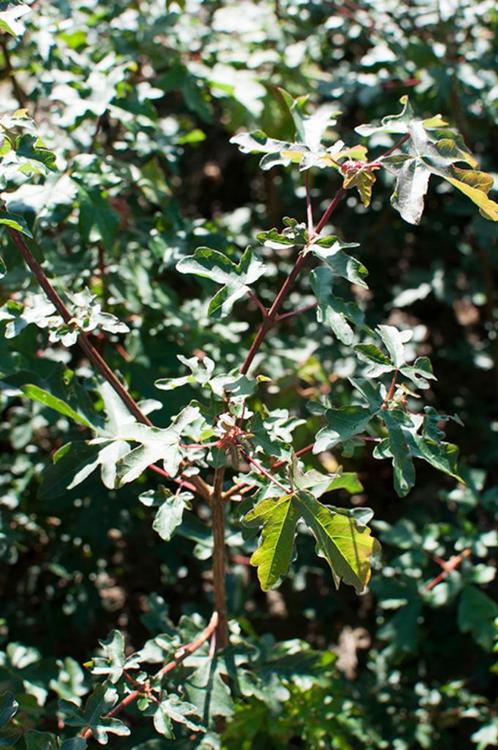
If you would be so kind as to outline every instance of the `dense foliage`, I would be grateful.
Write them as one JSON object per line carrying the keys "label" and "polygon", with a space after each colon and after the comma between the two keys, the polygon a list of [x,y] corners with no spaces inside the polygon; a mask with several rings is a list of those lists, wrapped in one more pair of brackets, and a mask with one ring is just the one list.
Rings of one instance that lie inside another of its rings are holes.
{"label": "dense foliage", "polygon": [[497,155],[497,11],[493,0],[319,2],[115,0],[41,3],[0,3],[1,86],[0,422],[0,746],[32,750],[78,750],[110,742],[125,748],[273,749],[286,748],[477,750],[498,746],[496,565],[498,505],[498,375],[496,223],[498,211],[491,192]]}

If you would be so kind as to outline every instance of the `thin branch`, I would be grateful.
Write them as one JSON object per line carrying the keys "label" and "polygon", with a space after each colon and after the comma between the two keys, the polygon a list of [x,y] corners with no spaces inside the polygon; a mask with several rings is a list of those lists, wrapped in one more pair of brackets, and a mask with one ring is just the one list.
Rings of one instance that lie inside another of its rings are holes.
{"label": "thin branch", "polygon": [[[94,346],[85,332],[79,329],[78,343],[99,374],[108,382],[129,410],[138,421],[148,426],[152,426],[152,423],[139,407],[137,403],[122,384]],[[13,229],[8,229],[8,233],[20,252],[23,258],[43,290],[63,319],[65,323],[70,324],[73,318],[69,310],[47,277],[41,266],[35,258],[20,233]],[[189,481],[199,495],[205,499],[209,498],[209,487],[198,477],[190,477]],[[174,479],[157,467],[154,467],[154,471],[170,479]],[[173,480],[177,482],[183,481],[177,478]]]}
{"label": "thin branch", "polygon": [[7,45],[5,41],[1,40],[0,45],[3,54],[5,65],[5,72],[11,81],[14,94],[20,106],[25,109],[28,107],[29,99],[26,93],[16,78]]}
{"label": "thin branch", "polygon": [[410,139],[410,134],[406,134],[406,135],[390,148],[383,153],[376,161],[380,161],[385,158],[391,155],[395,151],[399,149],[402,145]]}
{"label": "thin branch", "polygon": [[218,615],[219,620],[216,632],[216,649],[224,649],[229,643],[226,591],[226,564],[224,519],[223,486],[225,471],[225,466],[215,469],[213,488],[211,499],[213,545],[212,566],[215,610]]}
{"label": "thin branch", "polygon": [[398,372],[398,368],[394,372],[389,389],[382,405],[381,409],[387,409],[390,402],[393,398],[395,393],[397,382]]}
{"label": "thin branch", "polygon": [[276,321],[278,323],[286,319],[303,314],[307,312],[316,308],[318,304],[316,301],[300,308],[281,314],[277,316]]}
{"label": "thin branch", "polygon": [[[207,627],[192,641],[179,649],[174,659],[159,670],[151,679],[158,680],[181,664],[187,657],[199,649],[211,636],[218,626],[218,613],[214,612]],[[135,689],[119,702],[106,716],[106,718],[111,718],[117,715],[125,708],[136,700],[144,692],[143,690]],[[91,727],[80,731],[80,736],[88,740],[92,735]]]}
{"label": "thin branch", "polygon": [[454,570],[460,565],[465,558],[471,555],[471,550],[466,547],[459,555],[453,556],[447,561],[436,558],[436,562],[442,567],[441,573],[424,586],[424,591],[431,591],[436,585],[442,581]]}
{"label": "thin branch", "polygon": [[239,445],[238,448],[247,461],[257,469],[259,473],[260,473],[281,489],[286,495],[290,494],[290,490],[283,485],[268,471],[262,466],[254,459]]}
{"label": "thin branch", "polygon": [[252,289],[248,289],[248,292],[251,299],[256,305],[261,312],[264,320],[268,315],[268,311],[267,309],[256,294]]}

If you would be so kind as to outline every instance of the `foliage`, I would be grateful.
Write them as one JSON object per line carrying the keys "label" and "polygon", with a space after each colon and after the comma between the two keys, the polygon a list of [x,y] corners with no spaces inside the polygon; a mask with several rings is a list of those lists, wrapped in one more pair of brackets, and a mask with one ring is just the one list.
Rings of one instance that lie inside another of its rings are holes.
{"label": "foliage", "polygon": [[491,192],[496,151],[496,10],[492,2],[432,3],[232,2],[93,1],[1,4],[0,22],[5,112],[0,121],[0,276],[1,494],[0,745],[29,750],[81,750],[95,742],[133,748],[312,748],[482,748],[497,746],[496,661],[498,609],[495,584],[498,505],[496,466],[496,226],[498,207]]}

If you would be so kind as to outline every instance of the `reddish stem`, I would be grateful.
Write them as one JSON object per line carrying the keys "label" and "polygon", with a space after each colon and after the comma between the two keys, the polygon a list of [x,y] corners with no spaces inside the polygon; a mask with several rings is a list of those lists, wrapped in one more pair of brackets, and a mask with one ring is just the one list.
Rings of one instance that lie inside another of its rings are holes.
{"label": "reddish stem", "polygon": [[[207,627],[192,641],[180,649],[174,659],[163,667],[151,679],[156,680],[162,677],[174,669],[190,655],[199,649],[211,636],[216,629],[218,624],[218,614],[214,612]],[[119,702],[106,716],[106,718],[111,718],[117,715],[125,708],[136,700],[144,690],[135,689]],[[92,735],[91,727],[80,731],[80,736],[88,740]]]}
{"label": "reddish stem", "polygon": [[286,319],[303,314],[307,312],[316,308],[318,304],[316,301],[300,308],[281,314],[277,316],[276,322],[280,322]]}
{"label": "reddish stem", "polygon": [[[94,346],[85,332],[79,329],[78,343],[99,374],[108,382],[129,410],[138,421],[148,426],[152,426],[152,423],[139,407],[137,403],[122,384]],[[66,323],[70,323],[73,318],[69,310],[47,277],[41,266],[34,257],[20,233],[12,229],[8,229],[8,233],[41,287],[58,312]],[[190,477],[190,484],[205,500],[209,495],[205,484],[199,477]],[[152,469],[168,479],[172,479],[170,475],[157,467]],[[182,482],[183,480],[176,478],[175,482]]]}
{"label": "reddish stem", "polygon": [[268,471],[262,466],[254,459],[239,445],[238,448],[241,453],[249,463],[255,467],[259,472],[273,483],[279,487],[286,495],[290,494],[290,490],[283,485]]}

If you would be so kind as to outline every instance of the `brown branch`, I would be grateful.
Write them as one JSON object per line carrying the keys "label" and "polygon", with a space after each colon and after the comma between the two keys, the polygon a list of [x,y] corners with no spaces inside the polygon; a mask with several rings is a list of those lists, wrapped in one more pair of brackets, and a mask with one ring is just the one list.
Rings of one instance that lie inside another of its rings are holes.
{"label": "brown branch", "polygon": [[397,382],[398,372],[398,368],[394,372],[389,389],[382,405],[381,409],[387,409],[390,402],[393,398],[395,393]]}
{"label": "brown branch", "polygon": [[211,498],[213,546],[212,566],[215,610],[219,619],[216,631],[216,649],[224,649],[229,643],[226,592],[226,562],[224,516],[223,491],[223,486],[225,471],[225,467],[218,467],[215,471],[213,489]]}
{"label": "brown branch", "polygon": [[[156,680],[161,678],[174,669],[186,659],[190,655],[199,649],[211,636],[218,626],[218,613],[214,612],[207,627],[192,641],[179,649],[174,659],[159,670],[151,679]],[[125,708],[136,700],[145,690],[145,685],[143,689],[136,689],[132,691],[115,706],[106,716],[106,718],[111,718],[117,715]],[[92,736],[92,731],[90,727],[81,731],[79,736],[88,739]]]}

